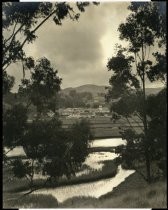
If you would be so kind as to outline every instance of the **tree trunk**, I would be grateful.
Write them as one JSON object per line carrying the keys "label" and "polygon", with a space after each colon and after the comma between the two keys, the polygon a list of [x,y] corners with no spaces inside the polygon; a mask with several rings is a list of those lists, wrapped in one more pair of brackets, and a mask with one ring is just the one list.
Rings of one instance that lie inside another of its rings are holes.
{"label": "tree trunk", "polygon": [[147,181],[150,183],[151,181],[151,167],[150,158],[149,149],[148,136],[147,132],[148,133],[147,119],[146,106],[146,99],[145,82],[145,69],[144,60],[144,56],[143,43],[142,46],[142,74],[143,72],[142,76],[143,92],[143,116],[144,132],[144,137],[145,153],[146,170]]}

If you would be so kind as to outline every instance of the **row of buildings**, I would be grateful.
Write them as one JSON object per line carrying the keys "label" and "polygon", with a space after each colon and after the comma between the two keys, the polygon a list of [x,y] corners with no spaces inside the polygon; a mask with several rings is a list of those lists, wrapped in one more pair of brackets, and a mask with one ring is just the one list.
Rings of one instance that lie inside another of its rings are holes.
{"label": "row of buildings", "polygon": [[101,105],[97,108],[73,108],[59,109],[59,115],[64,118],[90,118],[94,118],[98,116],[101,117],[99,116],[106,117],[110,117],[110,113],[108,108],[106,107],[102,107]]}

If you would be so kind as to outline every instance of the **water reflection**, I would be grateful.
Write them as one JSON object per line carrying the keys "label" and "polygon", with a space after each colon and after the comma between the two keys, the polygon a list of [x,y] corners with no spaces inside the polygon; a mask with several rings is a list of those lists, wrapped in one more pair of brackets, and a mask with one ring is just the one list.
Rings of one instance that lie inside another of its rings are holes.
{"label": "water reflection", "polygon": [[125,170],[120,167],[122,166],[119,166],[117,175],[115,177],[101,180],[90,183],[81,184],[69,186],[60,187],[53,189],[44,189],[34,192],[36,194],[50,194],[54,196],[58,201],[58,202],[62,202],[68,199],[73,197],[84,196],[88,197],[89,196],[93,197],[98,198],[102,195],[103,195],[113,190],[113,188],[117,186],[122,182],[126,179],[125,178],[134,173],[134,170]]}

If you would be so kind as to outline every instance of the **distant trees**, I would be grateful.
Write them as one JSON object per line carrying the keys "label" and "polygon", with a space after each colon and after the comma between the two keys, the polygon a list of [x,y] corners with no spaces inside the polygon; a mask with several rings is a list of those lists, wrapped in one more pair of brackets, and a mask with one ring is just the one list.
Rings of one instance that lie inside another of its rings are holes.
{"label": "distant trees", "polygon": [[59,106],[62,107],[69,108],[67,107],[72,108],[83,107],[87,107],[88,103],[93,100],[93,98],[92,93],[88,92],[76,92],[76,90],[72,90],[67,94],[61,93],[59,96]]}
{"label": "distant trees", "polygon": [[[110,104],[113,98],[118,100],[112,103],[111,110],[113,114],[113,119],[117,119],[121,117],[125,117],[130,125],[130,128],[121,132],[123,137],[127,142],[126,148],[118,148],[124,161],[127,162],[127,166],[133,167],[137,169],[138,163],[145,163],[146,167],[146,174],[145,178],[149,183],[151,180],[151,172],[152,154],[156,152],[157,148],[154,143],[156,136],[151,136],[154,120],[153,122],[152,115],[148,111],[150,110],[149,105],[152,106],[153,113],[157,113],[157,103],[156,105],[153,95],[153,101],[151,104],[152,99],[147,99],[145,90],[147,80],[152,82],[159,80],[165,83],[166,75],[166,53],[165,49],[166,37],[166,33],[165,29],[166,25],[165,13],[164,8],[160,9],[162,3],[158,2],[158,3],[151,2],[149,3],[132,3],[129,7],[131,13],[127,18],[125,23],[120,24],[119,29],[120,35],[120,39],[128,41],[128,47],[126,48],[119,45],[116,47],[117,51],[116,55],[109,59],[107,66],[108,70],[114,72],[109,81],[111,86],[106,97],[107,100]],[[143,125],[141,132],[137,133],[131,125],[130,120],[129,122],[130,116],[138,125],[141,121]],[[163,49],[162,52],[150,52],[152,46]],[[156,126],[159,130],[159,121],[156,121]],[[162,129],[165,139],[165,130]],[[162,115],[165,109],[162,109]],[[155,58],[155,63],[152,62]],[[138,117],[138,122],[135,121]],[[164,95],[162,99],[164,100]]]}

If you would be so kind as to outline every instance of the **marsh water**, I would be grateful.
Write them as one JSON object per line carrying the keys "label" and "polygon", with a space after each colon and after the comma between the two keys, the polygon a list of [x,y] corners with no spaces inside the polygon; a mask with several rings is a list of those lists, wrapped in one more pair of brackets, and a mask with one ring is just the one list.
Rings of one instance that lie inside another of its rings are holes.
{"label": "marsh water", "polygon": [[[33,192],[36,194],[49,194],[55,197],[60,203],[63,202],[68,199],[76,197],[86,197],[90,196],[91,197],[98,198],[103,195],[107,193],[112,191],[114,187],[117,187],[120,183],[124,182],[126,178],[130,175],[136,171],[132,170],[124,170],[119,164],[118,168],[118,172],[115,177],[104,179],[98,181],[88,182],[90,183],[77,184],[49,189],[43,189]],[[103,161],[116,159],[117,155],[117,154],[110,152],[93,152],[89,154],[84,163],[86,165],[91,169],[94,170],[102,170],[104,164]],[[91,143],[90,147],[112,147],[120,145],[126,143],[121,138],[117,138],[111,139],[113,138],[109,139],[105,139],[95,140]],[[89,170],[84,170],[82,171],[77,173],[76,176],[81,176],[81,175],[89,173]]]}
{"label": "marsh water", "polygon": [[33,192],[36,194],[49,194],[55,197],[60,203],[63,202],[68,199],[74,197],[84,197],[82,196],[89,197],[87,196],[98,198],[103,195],[107,193],[112,191],[114,187],[118,186],[119,184],[125,180],[125,178],[126,178],[133,173],[134,173],[134,170],[125,170],[120,167],[122,166],[119,166],[117,175],[114,177],[101,180],[89,183],[82,184],[78,184],[69,186],[58,187],[54,189],[44,189],[37,191]]}
{"label": "marsh water", "polygon": [[[98,198],[103,195],[107,193],[112,191],[114,187],[118,186],[121,183],[130,175],[136,171],[132,170],[124,170],[119,164],[117,174],[113,177],[112,178],[102,179],[98,181],[88,182],[90,183],[77,184],[66,186],[61,186],[56,188],[44,189],[39,190],[34,192],[36,194],[50,194],[56,198],[60,203],[63,202],[68,199],[81,196]],[[115,159],[118,155],[112,152],[105,151],[107,152],[91,152],[88,156],[83,164],[83,165],[87,166],[85,169],[78,172],[76,174],[77,177],[81,176],[84,174],[89,174],[91,170],[102,170],[102,169],[104,165],[104,161],[111,160]],[[108,147],[115,147],[119,145],[125,144],[126,142],[120,138],[109,138],[107,139],[97,139],[93,140],[90,144],[90,147],[94,148],[99,147]],[[25,156],[25,153],[22,147],[17,147],[8,153],[8,156]],[[37,178],[41,178],[38,175]]]}

